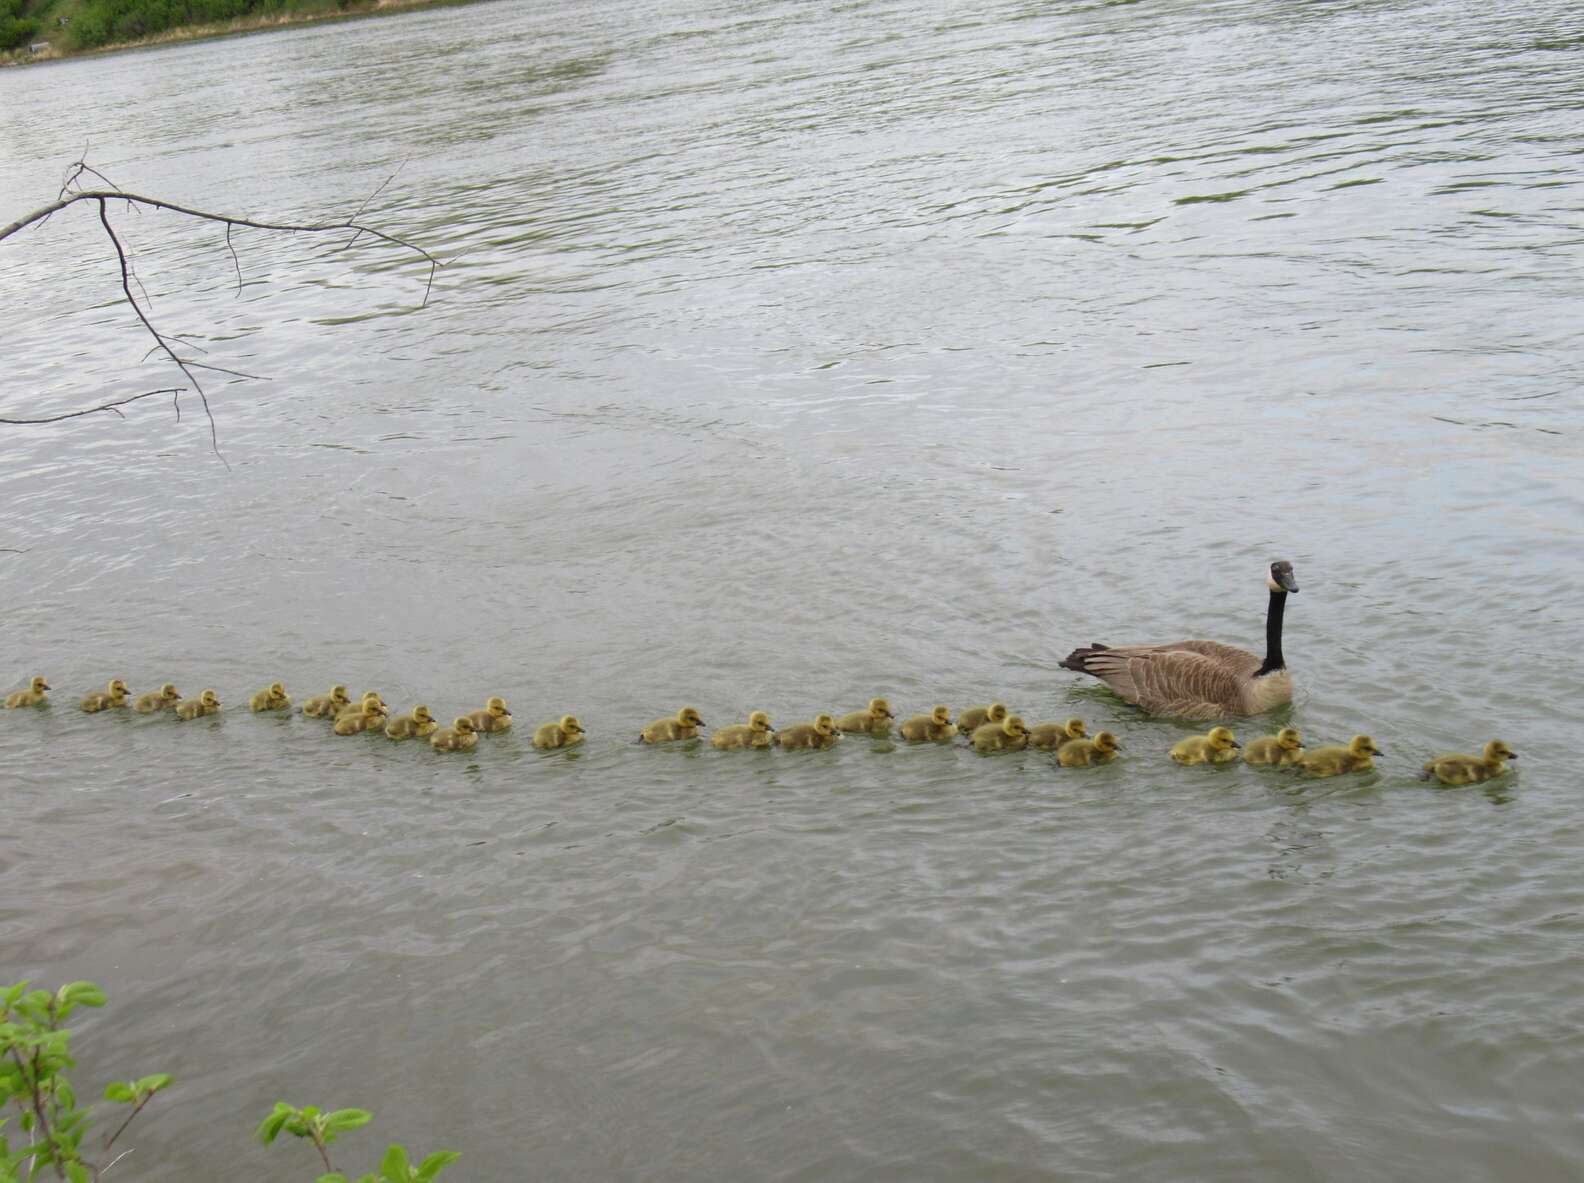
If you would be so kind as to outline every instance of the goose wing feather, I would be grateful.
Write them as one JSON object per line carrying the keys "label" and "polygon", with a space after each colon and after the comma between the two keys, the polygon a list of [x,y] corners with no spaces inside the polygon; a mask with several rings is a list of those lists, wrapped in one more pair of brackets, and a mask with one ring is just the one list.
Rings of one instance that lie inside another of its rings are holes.
{"label": "goose wing feather", "polygon": [[1197,720],[1214,719],[1239,710],[1242,698],[1240,680],[1246,671],[1231,668],[1228,662],[1190,647],[1202,644],[1249,658],[1253,663],[1246,673],[1258,668],[1259,660],[1239,650],[1209,642],[1184,642],[1179,645],[1119,648],[1085,654],[1082,671],[1098,677],[1125,700],[1153,713]]}

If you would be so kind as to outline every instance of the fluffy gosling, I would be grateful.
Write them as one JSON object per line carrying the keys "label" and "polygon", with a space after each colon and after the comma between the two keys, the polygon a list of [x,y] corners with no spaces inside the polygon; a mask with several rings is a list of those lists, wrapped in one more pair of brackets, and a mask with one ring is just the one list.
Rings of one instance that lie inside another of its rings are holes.
{"label": "fluffy gosling", "polygon": [[640,733],[641,742],[652,744],[681,740],[689,740],[697,737],[699,728],[706,726],[699,712],[691,706],[685,706],[673,717],[659,719],[646,726]]}
{"label": "fluffy gosling", "polygon": [[533,738],[534,747],[543,750],[552,750],[574,745],[583,741],[585,732],[577,718],[571,715],[565,715],[557,722],[543,724],[537,729]]}
{"label": "fluffy gosling", "polygon": [[972,735],[972,741],[975,751],[982,753],[1023,750],[1028,744],[1028,733],[1023,719],[1017,715],[1009,715],[999,723],[988,722],[975,729]]}
{"label": "fluffy gosling", "polygon": [[1077,717],[1068,719],[1065,723],[1050,722],[1038,724],[1029,729],[1029,747],[1044,750],[1058,750],[1064,744],[1072,740],[1085,738],[1087,734],[1085,722]]}
{"label": "fluffy gosling", "polygon": [[1445,785],[1456,786],[1478,783],[1503,775],[1507,771],[1505,762],[1519,757],[1503,740],[1495,739],[1485,745],[1481,756],[1453,753],[1437,756],[1425,764],[1418,778],[1427,781],[1434,779]]}
{"label": "fluffy gosling", "polygon": [[836,721],[828,714],[819,714],[812,723],[798,723],[782,729],[776,733],[776,742],[782,747],[788,749],[824,749],[834,746],[841,737]]}
{"label": "fluffy gosling", "polygon": [[1299,762],[1305,771],[1315,776],[1327,777],[1355,771],[1367,771],[1373,768],[1372,756],[1384,754],[1368,735],[1355,735],[1347,746],[1329,746],[1320,748],[1306,754]]}
{"label": "fluffy gosling", "polygon": [[133,710],[139,713],[149,714],[175,708],[181,697],[175,685],[170,683],[164,683],[158,691],[151,691],[139,696],[133,703]]}
{"label": "fluffy gosling", "polygon": [[345,736],[357,734],[372,730],[381,730],[385,726],[388,716],[385,707],[372,697],[367,697],[356,707],[345,710],[337,717],[333,726],[333,734]]}
{"label": "fluffy gosling", "polygon": [[128,697],[129,689],[121,679],[114,679],[108,683],[106,691],[91,693],[80,700],[80,709],[86,713],[95,713],[108,709],[125,708],[129,706]]}
{"label": "fluffy gosling", "polygon": [[175,707],[176,717],[180,720],[190,720],[218,713],[222,707],[215,690],[205,688],[197,699],[180,700]]}
{"label": "fluffy gosling", "polygon": [[431,736],[438,728],[437,722],[426,705],[421,704],[414,707],[409,715],[400,716],[390,720],[385,728],[385,735],[392,740],[400,740],[417,737],[419,738]]}
{"label": "fluffy gosling", "polygon": [[902,723],[899,729],[900,738],[912,742],[939,742],[948,740],[960,733],[958,726],[952,722],[949,709],[944,705],[936,705],[929,715],[919,715],[911,717]]}
{"label": "fluffy gosling", "polygon": [[1085,738],[1072,740],[1061,746],[1057,754],[1058,765],[1065,768],[1088,767],[1109,762],[1115,758],[1120,745],[1116,737],[1108,731],[1102,731],[1091,739]]}
{"label": "fluffy gosling", "polygon": [[768,714],[763,711],[753,711],[747,724],[737,724],[718,729],[711,737],[711,743],[714,748],[721,749],[769,748],[772,744],[774,730],[771,726]]}
{"label": "fluffy gosling", "polygon": [[431,747],[437,751],[463,751],[473,749],[477,743],[477,735],[471,719],[466,716],[456,717],[451,727],[439,729],[430,736]]}
{"label": "fluffy gosling", "polygon": [[483,709],[469,713],[469,717],[478,732],[491,732],[508,730],[512,724],[512,715],[504,699],[500,697],[490,697]]}
{"label": "fluffy gosling", "polygon": [[255,713],[289,708],[292,702],[281,682],[276,682],[254,693],[249,700],[250,710]]}
{"label": "fluffy gosling", "polygon": [[1218,725],[1205,735],[1188,737],[1173,745],[1170,751],[1171,758],[1181,764],[1190,765],[1223,763],[1235,760],[1240,746],[1230,729]]}
{"label": "fluffy gosling", "polygon": [[1275,735],[1259,737],[1249,742],[1243,749],[1243,758],[1248,764],[1283,766],[1295,764],[1301,760],[1304,751],[1300,731],[1291,727],[1284,727]]}
{"label": "fluffy gosling", "polygon": [[31,679],[28,688],[16,691],[7,696],[4,705],[9,709],[47,705],[49,686],[45,678],[41,676],[36,676]]}
{"label": "fluffy gosling", "polygon": [[304,703],[301,711],[307,716],[335,718],[346,707],[351,705],[346,686],[334,685],[328,694],[311,698]]}
{"label": "fluffy gosling", "polygon": [[985,706],[971,707],[961,712],[957,720],[957,727],[963,735],[971,737],[975,730],[986,723],[1000,723],[1008,716],[1008,709],[1003,703],[994,702]]}
{"label": "fluffy gosling", "polygon": [[859,733],[883,733],[888,731],[894,718],[887,700],[883,698],[873,698],[865,710],[849,713],[833,720],[835,726],[840,732]]}

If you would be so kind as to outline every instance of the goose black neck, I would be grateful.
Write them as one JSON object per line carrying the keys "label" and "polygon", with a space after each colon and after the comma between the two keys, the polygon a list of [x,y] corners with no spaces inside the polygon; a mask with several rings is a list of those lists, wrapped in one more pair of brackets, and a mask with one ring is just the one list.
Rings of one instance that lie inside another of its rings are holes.
{"label": "goose black neck", "polygon": [[1267,618],[1267,640],[1265,660],[1255,676],[1259,676],[1285,669],[1285,664],[1282,652],[1282,632],[1285,604],[1288,597],[1285,591],[1272,590],[1270,594]]}

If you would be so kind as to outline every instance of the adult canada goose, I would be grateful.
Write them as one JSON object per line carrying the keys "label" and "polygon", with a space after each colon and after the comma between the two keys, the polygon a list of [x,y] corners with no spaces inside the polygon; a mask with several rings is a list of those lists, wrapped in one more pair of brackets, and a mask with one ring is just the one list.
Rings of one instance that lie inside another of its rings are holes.
{"label": "adult canada goose", "polygon": [[534,747],[543,750],[559,749],[582,742],[586,734],[576,716],[566,715],[558,721],[541,725],[536,731],[532,741]]}
{"label": "adult canada goose", "polygon": [[302,709],[303,714],[309,716],[335,718],[346,706],[351,705],[346,686],[337,684],[327,695],[313,697],[305,702]]}
{"label": "adult canada goose", "polygon": [[385,733],[391,740],[401,740],[414,737],[426,737],[432,735],[439,727],[427,705],[418,704],[410,714],[389,720],[385,728]]}
{"label": "adult canada goose", "polygon": [[894,717],[891,711],[887,700],[883,698],[873,698],[865,710],[846,714],[834,720],[835,727],[842,732],[861,733],[881,733],[888,731]]}
{"label": "adult canada goose", "polygon": [[932,741],[937,742],[947,740],[958,734],[958,728],[951,720],[949,708],[945,705],[936,705],[930,714],[910,717],[900,725],[899,732],[902,739],[912,742]]}
{"label": "adult canada goose", "polygon": [[130,691],[122,679],[113,679],[108,685],[106,691],[93,693],[86,696],[80,701],[80,709],[86,713],[96,713],[105,709],[126,708],[129,704],[127,696]]}
{"label": "adult canada goose", "polygon": [[970,737],[977,728],[987,723],[1000,723],[1007,717],[1008,709],[1002,702],[994,702],[986,706],[977,706],[965,709],[959,715],[957,722],[958,730],[966,737]]}
{"label": "adult canada goose", "polygon": [[249,701],[250,710],[255,713],[290,708],[292,699],[287,695],[282,683],[275,682],[252,695]]}
{"label": "adult canada goose", "polygon": [[1114,734],[1103,730],[1092,739],[1075,739],[1061,746],[1057,754],[1057,762],[1062,768],[1085,767],[1113,761],[1120,745]]}
{"label": "adult canada goose", "polygon": [[718,749],[765,748],[772,746],[774,729],[766,711],[753,711],[750,716],[748,723],[731,725],[716,730],[711,737],[711,745]]}
{"label": "adult canada goose", "polygon": [[174,709],[180,700],[180,695],[175,685],[170,683],[164,683],[158,691],[152,691],[141,695],[133,702],[133,710],[139,713],[154,713],[167,709]]}
{"label": "adult canada goose", "polygon": [[988,722],[975,729],[971,738],[974,749],[981,753],[1024,750],[1028,743],[1028,734],[1023,718],[1017,715],[1008,715],[1000,723]]}
{"label": "adult canada goose", "polygon": [[825,749],[833,746],[842,738],[836,722],[829,714],[820,714],[810,723],[799,723],[780,729],[776,734],[776,741],[781,747],[791,749],[807,748],[812,749]]}
{"label": "adult canada goose", "polygon": [[1300,731],[1291,727],[1284,727],[1277,734],[1257,738],[1249,742],[1243,749],[1243,758],[1248,764],[1284,766],[1298,763],[1304,752]]}
{"label": "adult canada goose", "polygon": [[1070,718],[1065,723],[1051,722],[1038,724],[1029,729],[1029,746],[1041,750],[1056,750],[1069,741],[1086,737],[1086,725],[1081,718]]}
{"label": "adult canada goose", "polygon": [[1457,786],[1481,782],[1505,774],[1507,760],[1519,758],[1504,741],[1497,739],[1486,743],[1481,756],[1458,753],[1441,755],[1427,762],[1419,775],[1419,779],[1427,781],[1433,778],[1446,785]]}
{"label": "adult canada goose", "polygon": [[1239,648],[1205,640],[1187,640],[1165,645],[1112,647],[1097,643],[1073,650],[1060,666],[1099,678],[1126,701],[1150,713],[1199,720],[1258,714],[1291,701],[1293,684],[1282,653],[1282,625],[1287,596],[1299,592],[1290,561],[1271,562],[1266,578],[1269,596],[1264,657]]}
{"label": "adult canada goose", "polygon": [[1367,771],[1373,768],[1372,756],[1384,754],[1368,735],[1355,735],[1347,746],[1332,746],[1322,747],[1304,755],[1299,762],[1303,769],[1312,775],[1326,777],[1354,771]]}
{"label": "adult canada goose", "polygon": [[1170,751],[1171,758],[1178,763],[1189,765],[1228,762],[1237,759],[1237,750],[1241,746],[1227,727],[1218,726],[1211,729],[1206,735],[1188,737],[1173,745]]}
{"label": "adult canada goose", "polygon": [[437,751],[463,751],[473,749],[477,743],[477,735],[471,719],[466,716],[456,717],[451,727],[440,729],[430,736],[431,747]]}
{"label": "adult canada goose", "polygon": [[706,726],[699,712],[691,706],[683,706],[675,716],[659,719],[646,726],[640,734],[640,742],[651,744],[696,738],[700,727]]}
{"label": "adult canada goose", "polygon": [[9,709],[44,705],[48,705],[48,692],[50,688],[45,678],[41,676],[34,676],[27,688],[13,692],[5,700],[4,706]]}
{"label": "adult canada goose", "polygon": [[468,713],[478,732],[491,732],[508,730],[512,724],[512,715],[504,699],[500,697],[490,697],[483,709]]}
{"label": "adult canada goose", "polygon": [[175,708],[176,717],[180,720],[189,720],[219,713],[222,706],[214,689],[204,689],[197,699],[188,699],[179,701]]}

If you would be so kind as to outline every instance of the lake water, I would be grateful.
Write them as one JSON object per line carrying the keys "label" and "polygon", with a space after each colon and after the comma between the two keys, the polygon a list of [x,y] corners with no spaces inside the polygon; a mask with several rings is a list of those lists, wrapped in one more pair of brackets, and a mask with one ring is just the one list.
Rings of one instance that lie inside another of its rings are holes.
{"label": "lake water", "polygon": [[[1584,45],[1575,4],[1401,3],[589,3],[491,3],[0,72],[0,223],[49,201],[79,152],[125,189],[259,218],[343,218],[400,167],[366,217],[446,260],[424,309],[425,266],[396,248],[237,233],[239,279],[218,229],[110,207],[160,324],[263,382],[210,377],[221,464],[193,400],[0,434],[0,654],[6,688],[48,675],[55,708],[0,714],[0,980],[100,981],[111,1004],[81,1024],[79,1086],[167,1070],[179,1085],[140,1116],[116,1179],[284,1180],[316,1173],[306,1145],[259,1148],[249,1134],[275,1099],[374,1109],[336,1165],[371,1170],[386,1139],[466,1151],[448,1180],[1575,1180],[1584,1174],[1584,926],[1581,287],[1584,235]],[[1315,784],[1250,769],[1178,769],[1164,754],[1186,727],[1143,717],[1056,665],[1074,644],[1207,637],[1260,647],[1268,561],[1288,557],[1303,588],[1286,615],[1296,723],[1313,745],[1368,730],[1387,752],[1374,773]],[[0,244],[5,416],[51,414],[173,383],[120,297],[114,257],[90,206]],[[1077,714],[1122,736],[1125,759],[1084,775],[1034,753],[992,759],[852,738],[826,754],[650,750],[629,743],[640,725],[691,701],[717,726],[763,707],[781,724],[885,694],[905,713],[1003,698],[1033,720]],[[301,700],[340,681],[449,716],[505,694],[520,728],[460,757],[245,712],[246,695],[278,678]],[[75,698],[112,678],[217,690],[232,711],[205,723],[77,713]],[[1412,776],[1427,755],[1503,736],[1522,770],[1486,787],[1432,791]],[[573,754],[533,752],[530,726],[572,710],[591,733]]]}

